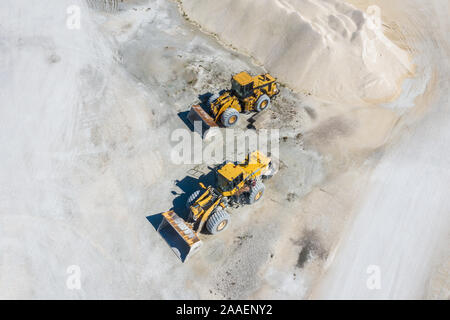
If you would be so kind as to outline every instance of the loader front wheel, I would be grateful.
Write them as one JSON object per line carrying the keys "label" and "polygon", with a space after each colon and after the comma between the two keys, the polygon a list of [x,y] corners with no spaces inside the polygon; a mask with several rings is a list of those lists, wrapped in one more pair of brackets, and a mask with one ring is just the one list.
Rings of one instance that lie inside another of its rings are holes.
{"label": "loader front wheel", "polygon": [[258,99],[256,103],[255,110],[258,112],[262,111],[270,107],[271,102],[269,97],[265,94],[262,94]]}
{"label": "loader front wheel", "polygon": [[238,122],[240,115],[238,111],[236,109],[232,108],[229,108],[223,112],[221,116],[221,120],[222,124],[226,127],[233,127]]}
{"label": "loader front wheel", "polygon": [[206,224],[206,229],[207,229],[209,233],[214,234],[218,233],[226,229],[227,228],[230,221],[230,217],[228,213],[223,209],[219,206],[211,215],[208,219],[208,220]]}
{"label": "loader front wheel", "polygon": [[254,187],[251,189],[250,194],[248,200],[249,204],[252,204],[260,200],[264,193],[265,187],[263,183],[259,181],[257,181]]}

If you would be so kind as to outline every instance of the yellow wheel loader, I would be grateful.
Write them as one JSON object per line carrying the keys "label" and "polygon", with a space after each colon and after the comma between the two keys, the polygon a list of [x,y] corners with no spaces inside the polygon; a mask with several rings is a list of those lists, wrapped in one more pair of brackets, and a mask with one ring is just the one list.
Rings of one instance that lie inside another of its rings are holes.
{"label": "yellow wheel loader", "polygon": [[259,112],[269,108],[271,103],[271,99],[279,93],[279,90],[276,83],[276,79],[269,74],[263,74],[253,77],[246,72],[242,72],[233,76],[231,80],[231,89],[226,91],[220,95],[212,95],[208,101],[208,109],[209,113],[204,110],[201,106],[197,105],[192,107],[188,115],[188,119],[193,125],[195,121],[201,121],[205,130],[215,126],[219,123],[226,127],[233,127],[238,122],[241,112],[247,113],[251,111]]}
{"label": "yellow wheel loader", "polygon": [[215,168],[216,180],[215,186],[205,186],[200,182],[200,189],[191,194],[186,203],[186,208],[189,212],[188,219],[184,220],[172,210],[162,214],[163,219],[157,231],[166,234],[167,229],[171,229],[171,233],[183,241],[174,241],[163,236],[180,259],[184,261],[198,250],[202,243],[199,236],[204,229],[211,234],[216,234],[226,229],[230,222],[230,215],[225,209],[230,206],[237,207],[244,204],[252,204],[261,199],[265,188],[262,180],[271,177],[275,172],[275,168],[270,158],[258,151],[254,151],[248,155],[243,163],[236,164],[231,162],[227,162]]}

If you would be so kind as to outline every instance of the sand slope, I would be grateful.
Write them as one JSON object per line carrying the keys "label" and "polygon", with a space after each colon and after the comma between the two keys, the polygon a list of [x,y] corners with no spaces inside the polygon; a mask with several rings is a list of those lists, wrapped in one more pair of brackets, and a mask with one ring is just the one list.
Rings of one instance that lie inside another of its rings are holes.
{"label": "sand slope", "polygon": [[[450,133],[448,124],[450,120],[448,92],[450,84],[448,74],[450,69],[448,31],[448,2],[436,0],[423,3],[418,0],[407,2],[378,0],[374,2],[381,7],[387,18],[401,26],[409,47],[414,50],[417,75],[403,93],[404,97],[396,102],[402,107],[408,106],[408,96],[416,97],[411,113],[403,115],[402,124],[407,128],[384,154],[367,185],[367,192],[355,210],[355,217],[344,232],[335,254],[329,257],[329,266],[312,297],[323,299],[398,299],[449,298],[449,250],[450,204],[448,196],[450,173],[448,166],[450,155],[448,144]],[[371,275],[377,274],[370,266],[379,267],[379,287],[371,287],[367,285]],[[426,90],[422,94],[418,85],[426,82]],[[362,7],[370,1],[357,0]],[[418,115],[426,109],[423,119]],[[429,81],[425,79],[428,73],[432,74]],[[413,122],[418,116],[420,120]]]}
{"label": "sand slope", "polygon": [[396,46],[382,34],[381,23],[377,17],[377,10],[372,9],[365,13],[348,4],[334,0],[260,0],[256,6],[254,1],[242,0],[207,1],[203,0],[182,0],[182,7],[186,14],[205,29],[218,35],[221,40],[253,56],[271,72],[296,90],[312,93],[323,98],[358,103],[362,101],[371,102],[389,99],[396,95],[402,78],[413,70],[407,54]]}

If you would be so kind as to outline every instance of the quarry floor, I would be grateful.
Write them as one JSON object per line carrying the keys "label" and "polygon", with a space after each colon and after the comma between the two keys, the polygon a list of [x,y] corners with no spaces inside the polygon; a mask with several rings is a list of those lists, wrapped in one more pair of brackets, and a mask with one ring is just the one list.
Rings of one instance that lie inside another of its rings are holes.
{"label": "quarry floor", "polygon": [[[346,105],[317,99],[305,93],[295,93],[282,83],[280,95],[273,103],[267,128],[280,130],[280,172],[267,182],[264,198],[255,205],[231,210],[232,222],[227,231],[216,236],[203,235],[204,243],[200,253],[182,264],[156,230],[159,213],[181,206],[195,186],[199,174],[209,172],[206,164],[176,164],[171,161],[172,135],[176,129],[186,129],[185,112],[204,95],[227,88],[232,74],[245,70],[255,74],[266,71],[250,58],[222,44],[183,17],[176,1],[128,1],[117,14],[91,12],[98,42],[93,55],[82,59],[89,46],[75,48],[65,33],[42,23],[37,2],[25,9],[28,27],[39,26],[61,41],[36,43],[36,38],[9,39],[3,33],[1,49],[13,67],[1,66],[15,80],[1,89],[6,102],[18,105],[16,110],[1,109],[2,158],[0,212],[0,298],[230,299],[385,298],[448,298],[448,252],[449,202],[445,196],[449,181],[447,141],[449,48],[445,10],[432,24],[427,18],[434,17],[442,3],[438,1],[387,4],[381,0],[375,1],[383,10],[391,39],[408,48],[417,66],[416,75],[405,82],[402,94],[394,101],[381,105]],[[369,290],[365,284],[369,265],[380,265],[383,277],[381,290]],[[80,266],[82,288],[73,291],[67,287],[68,266]],[[64,11],[66,5],[63,1],[54,7],[54,15]],[[89,34],[80,38],[81,43],[96,40]],[[248,124],[243,118],[238,126],[244,130]],[[366,1],[354,1],[355,5],[364,8]],[[29,62],[32,57],[39,59],[30,69]],[[53,90],[61,90],[60,96],[53,98]]]}

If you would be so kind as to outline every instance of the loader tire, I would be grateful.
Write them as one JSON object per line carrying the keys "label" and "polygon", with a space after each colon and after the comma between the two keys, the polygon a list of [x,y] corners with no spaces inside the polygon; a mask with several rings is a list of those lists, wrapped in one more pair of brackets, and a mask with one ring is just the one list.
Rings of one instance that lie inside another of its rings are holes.
{"label": "loader tire", "polygon": [[210,96],[208,100],[208,104],[210,105],[216,101],[219,97],[219,94],[214,94]]}
{"label": "loader tire", "polygon": [[191,205],[195,203],[195,202],[198,198],[200,195],[201,190],[196,190],[198,191],[193,192],[189,197],[186,202],[186,208],[189,209]]}
{"label": "loader tire", "polygon": [[265,186],[261,181],[257,181],[254,187],[251,189],[250,194],[248,199],[248,203],[251,204],[252,204],[260,200],[264,193],[265,187]]}
{"label": "loader tire", "polygon": [[232,108],[229,108],[223,112],[221,116],[221,120],[222,124],[226,127],[233,127],[238,122],[240,115],[238,111],[236,109]]}
{"label": "loader tire", "polygon": [[207,223],[206,224],[206,228],[210,234],[216,234],[224,230],[228,227],[230,221],[230,217],[228,213],[222,207],[218,207],[211,215],[208,219]]}
{"label": "loader tire", "polygon": [[256,103],[255,110],[258,112],[262,111],[269,108],[271,103],[271,101],[269,97],[265,94],[262,94],[258,99]]}

